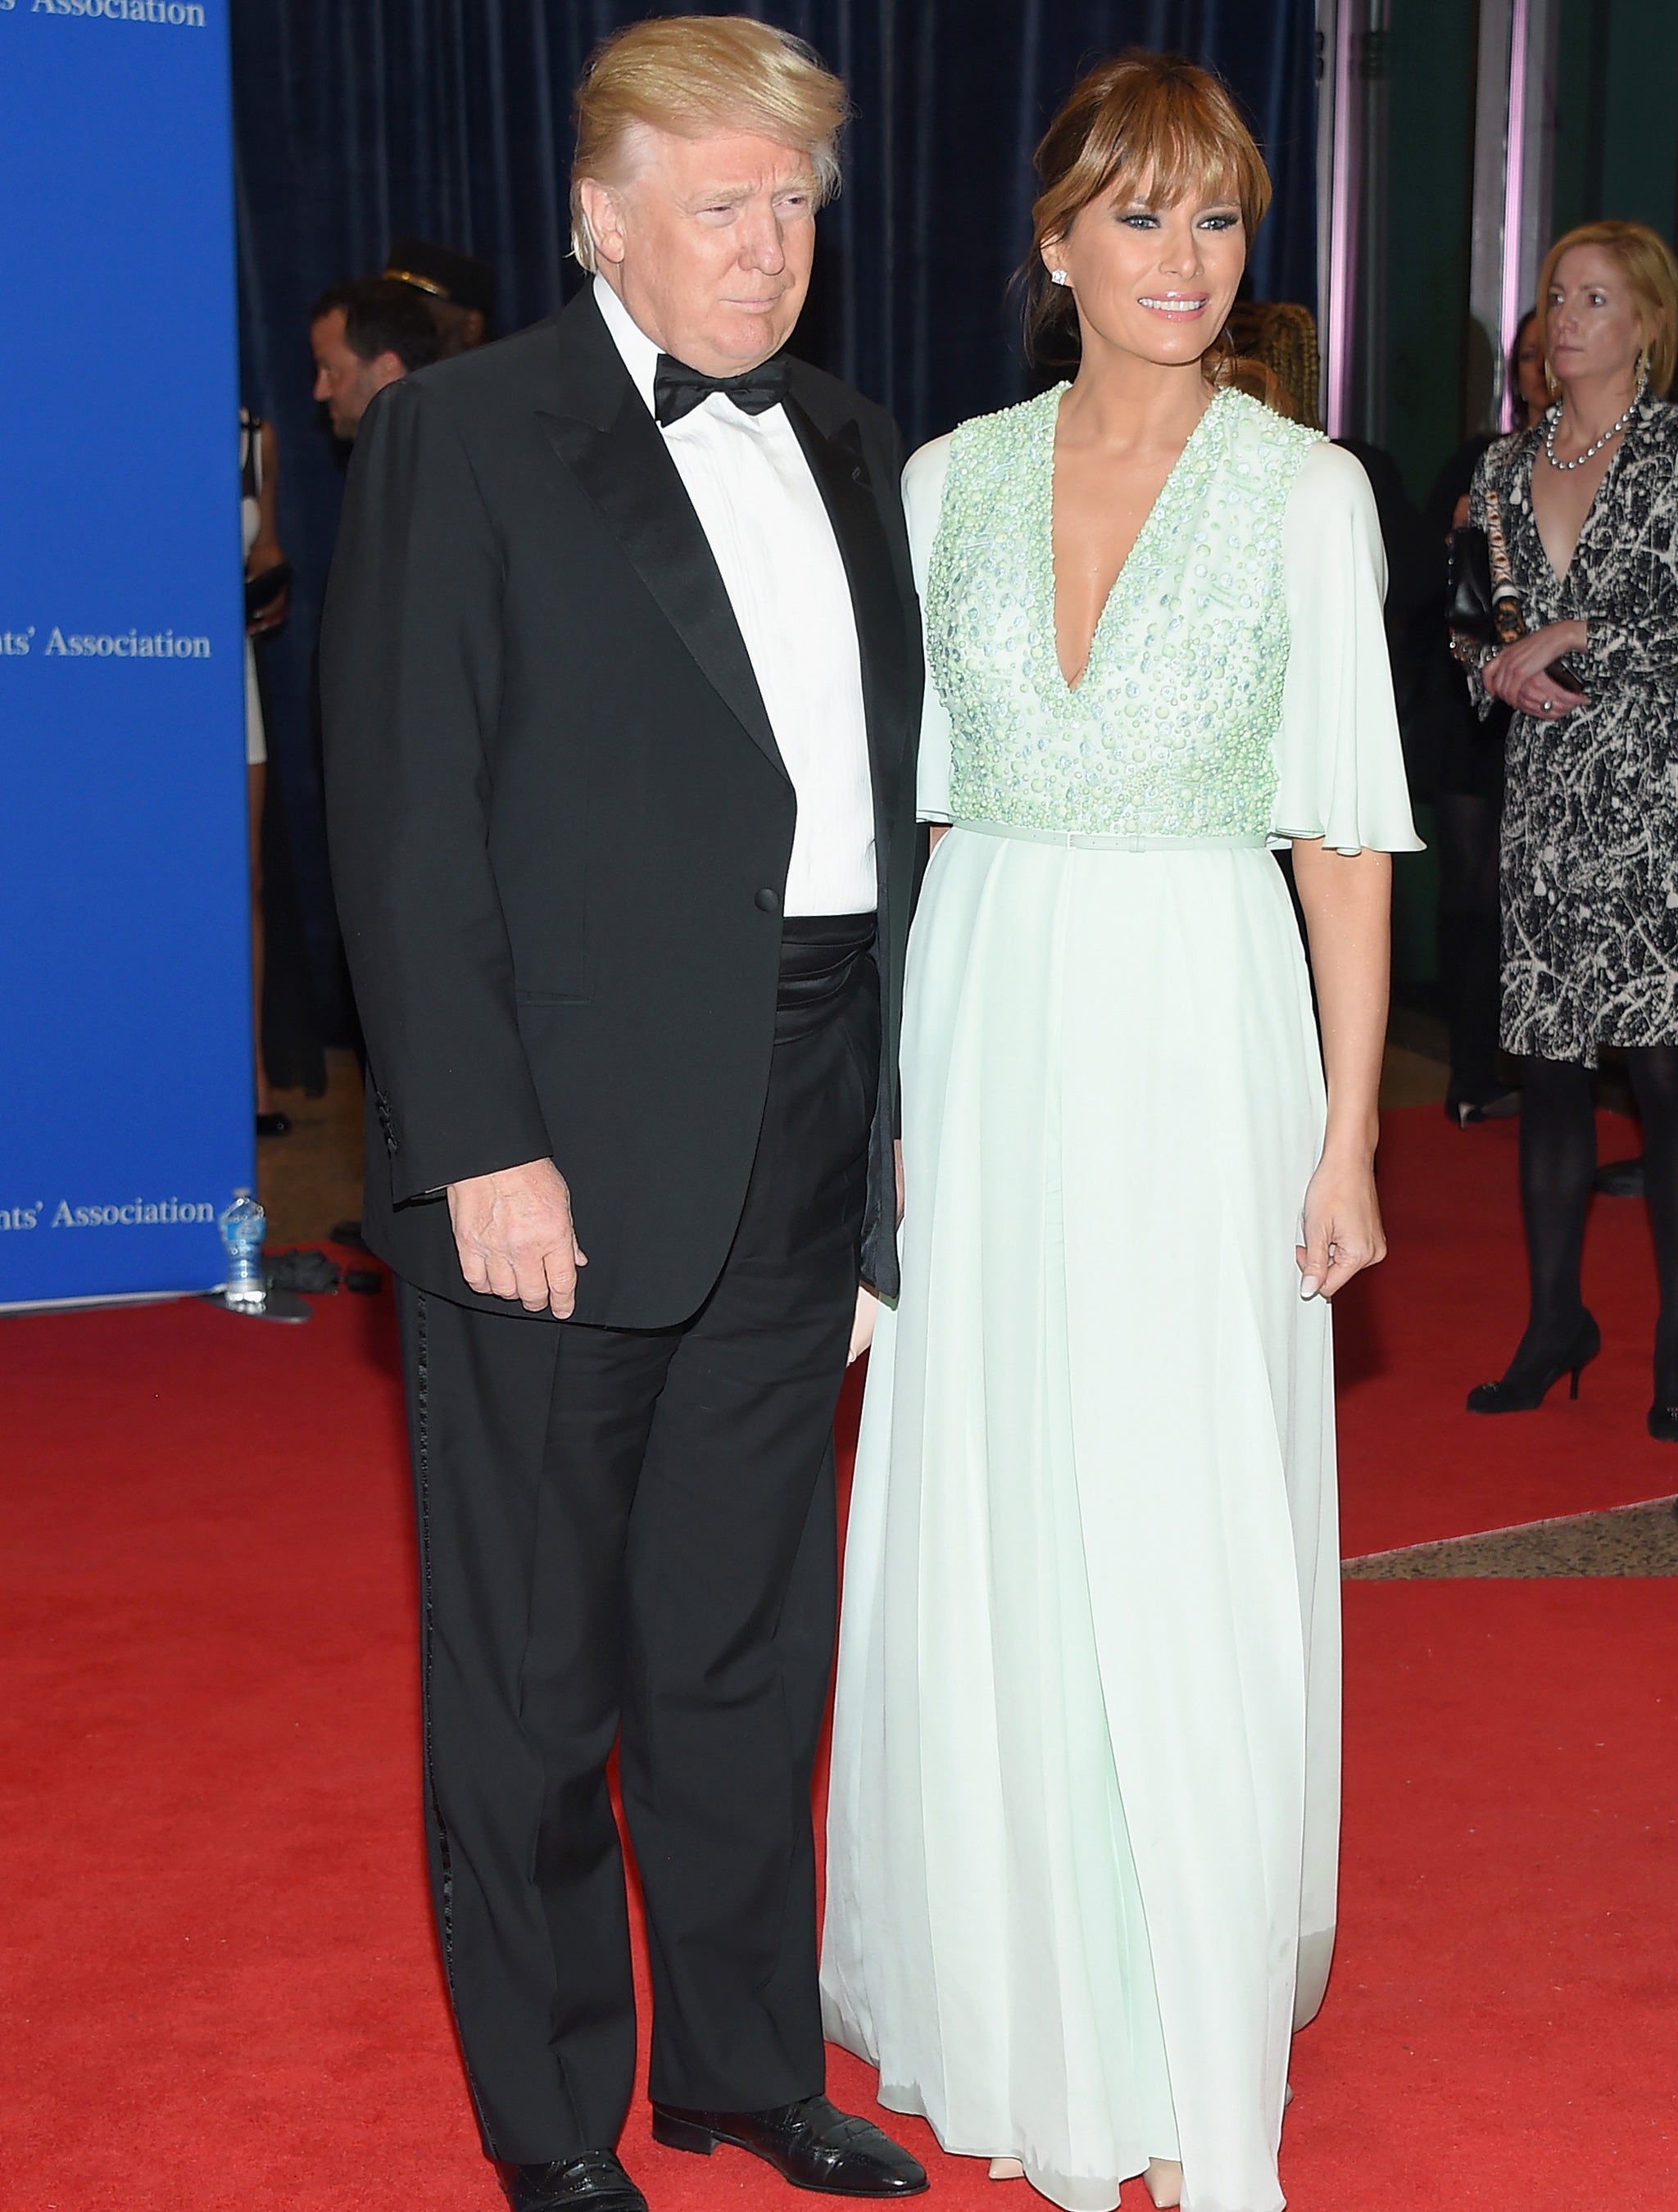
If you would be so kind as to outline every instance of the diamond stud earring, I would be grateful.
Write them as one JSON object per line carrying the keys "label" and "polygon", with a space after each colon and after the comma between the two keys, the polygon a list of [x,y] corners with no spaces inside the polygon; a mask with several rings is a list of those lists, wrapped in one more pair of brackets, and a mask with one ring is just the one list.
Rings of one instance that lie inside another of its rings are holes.
{"label": "diamond stud earring", "polygon": [[1066,269],[1056,269],[1050,272],[1051,281],[1055,286],[1066,287],[1070,285],[1070,279]]}

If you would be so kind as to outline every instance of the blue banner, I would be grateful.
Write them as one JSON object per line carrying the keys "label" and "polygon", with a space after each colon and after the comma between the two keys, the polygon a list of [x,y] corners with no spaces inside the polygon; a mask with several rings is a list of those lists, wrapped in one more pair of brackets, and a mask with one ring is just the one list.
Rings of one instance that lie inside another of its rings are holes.
{"label": "blue banner", "polygon": [[210,1287],[224,1276],[216,1215],[254,1172],[228,0],[0,0],[0,1304]]}

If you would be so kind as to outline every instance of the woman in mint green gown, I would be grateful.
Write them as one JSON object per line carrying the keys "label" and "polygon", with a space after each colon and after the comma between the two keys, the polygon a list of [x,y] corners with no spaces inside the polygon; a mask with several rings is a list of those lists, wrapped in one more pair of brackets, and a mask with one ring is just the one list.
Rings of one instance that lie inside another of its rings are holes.
{"label": "woman in mint green gown", "polygon": [[[904,479],[932,678],[921,761],[921,814],[940,825],[911,943],[904,1040],[903,1297],[878,1319],[848,1539],[831,1788],[823,1990],[828,2033],[878,2065],[883,2103],[926,2115],[946,2148],[1006,2162],[1068,2212],[1108,2212],[1128,2175],[1192,2212],[1274,2212],[1290,2033],[1320,2002],[1333,1941],[1338,1820],[1338,1571],[1329,1312],[1322,1296],[1381,1250],[1371,1169],[1385,982],[1387,852],[1414,848],[1382,627],[1383,555],[1368,483],[1349,455],[1200,373],[1240,272],[1218,194],[1255,222],[1226,95],[1188,65],[1128,58],[1085,80],[1040,151],[1039,245],[1072,276],[1085,332],[1079,380],[923,447]],[[1087,423],[1125,424],[1129,400],[1185,425],[1069,681],[1065,598],[1081,573],[1077,471],[1101,465]],[[1100,191],[1056,208],[1056,131],[1071,174],[1105,120],[1116,149]],[[1271,847],[1290,842],[1313,940],[1329,1081],[1293,911]],[[1105,253],[1140,258],[1150,286],[1113,301]]]}

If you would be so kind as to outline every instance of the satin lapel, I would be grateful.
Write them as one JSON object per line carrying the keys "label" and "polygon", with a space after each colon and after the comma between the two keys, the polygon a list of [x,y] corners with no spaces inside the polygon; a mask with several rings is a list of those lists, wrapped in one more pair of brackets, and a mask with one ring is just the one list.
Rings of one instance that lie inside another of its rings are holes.
{"label": "satin lapel", "polygon": [[890,821],[908,726],[906,706],[910,672],[905,616],[895,584],[890,546],[872,493],[859,430],[854,419],[841,424],[830,435],[823,434],[795,397],[788,397],[785,410],[802,447],[833,526],[849,586],[858,637],[880,866],[884,867]]}
{"label": "satin lapel", "polygon": [[765,756],[784,777],[786,773],[745,646],[712,550],[656,426],[625,373],[616,409],[606,426],[577,415],[542,410],[540,420],[556,453],[595,507],[617,542],[702,671]]}

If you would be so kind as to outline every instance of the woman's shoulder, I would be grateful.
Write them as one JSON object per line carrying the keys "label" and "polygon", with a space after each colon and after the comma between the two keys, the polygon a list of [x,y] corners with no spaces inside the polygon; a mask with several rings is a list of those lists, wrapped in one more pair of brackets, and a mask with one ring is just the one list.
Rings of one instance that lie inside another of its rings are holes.
{"label": "woman's shoulder", "polygon": [[1205,455],[1214,475],[1232,479],[1276,515],[1292,517],[1302,502],[1343,506],[1363,478],[1357,462],[1329,443],[1322,433],[1284,416],[1238,388],[1225,388],[1215,398],[1210,443]]}
{"label": "woman's shoulder", "polygon": [[919,447],[903,470],[903,491],[912,533],[917,523],[936,518],[949,487],[966,510],[986,501],[988,493],[1008,480],[1021,458],[1034,452],[1046,423],[1051,429],[1061,387],[1001,410],[965,419],[952,430]]}
{"label": "woman's shoulder", "polygon": [[1284,546],[1291,570],[1302,558],[1311,562],[1343,561],[1348,546],[1368,542],[1384,543],[1381,525],[1381,503],[1368,466],[1356,453],[1319,435],[1299,454],[1286,500]]}
{"label": "woman's shoulder", "polygon": [[912,551],[920,560],[939,527],[952,443],[952,434],[945,434],[919,447],[906,463],[902,477],[902,499]]}
{"label": "woman's shoulder", "polygon": [[1667,456],[1678,456],[1678,404],[1669,399],[1645,398],[1639,408],[1636,434],[1638,441]]}
{"label": "woman's shoulder", "polygon": [[1357,476],[1362,476],[1353,459],[1330,445],[1322,433],[1281,415],[1264,403],[1238,389],[1226,388],[1217,396],[1209,459],[1216,474],[1232,473],[1267,503],[1286,514],[1302,497],[1301,483],[1321,483],[1325,498],[1344,494],[1347,483],[1338,465],[1349,464]]}
{"label": "woman's shoulder", "polygon": [[951,431],[933,438],[915,449],[905,465],[903,474],[903,489],[906,501],[937,494],[946,475],[955,434]]}
{"label": "woman's shoulder", "polygon": [[1323,433],[1292,420],[1244,391],[1230,386],[1219,391],[1215,400],[1232,443],[1273,457],[1278,461],[1296,466],[1305,453],[1325,443]]}
{"label": "woman's shoulder", "polygon": [[990,453],[1024,447],[1047,425],[1052,426],[1066,386],[1058,383],[1045,391],[1010,406],[963,420],[944,441],[933,441],[933,444],[946,443],[951,453]]}
{"label": "woman's shoulder", "polygon": [[1528,472],[1542,434],[1541,422],[1532,428],[1494,436],[1486,447],[1474,473],[1486,483],[1498,488]]}

